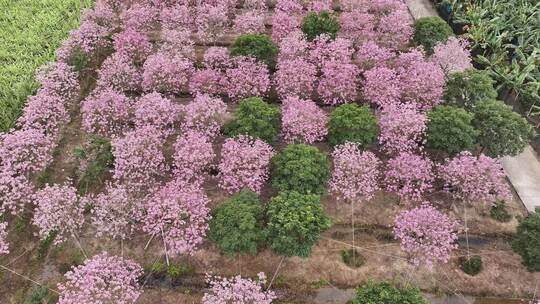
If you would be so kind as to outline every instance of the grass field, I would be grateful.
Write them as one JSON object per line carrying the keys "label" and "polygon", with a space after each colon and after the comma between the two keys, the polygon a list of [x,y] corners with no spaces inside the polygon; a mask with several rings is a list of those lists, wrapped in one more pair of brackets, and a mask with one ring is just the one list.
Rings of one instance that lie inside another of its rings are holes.
{"label": "grass field", "polygon": [[13,127],[16,120],[20,115],[27,96],[33,94],[37,87],[33,77],[35,69],[46,62],[54,59],[55,51],[68,34],[70,30],[78,26],[81,10],[93,5],[94,1],[90,0],[0,0],[0,131],[6,131]]}

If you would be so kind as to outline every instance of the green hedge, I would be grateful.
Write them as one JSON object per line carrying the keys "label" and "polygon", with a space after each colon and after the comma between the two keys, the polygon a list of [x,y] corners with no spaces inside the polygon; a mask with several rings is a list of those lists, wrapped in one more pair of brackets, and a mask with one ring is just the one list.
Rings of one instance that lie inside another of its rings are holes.
{"label": "green hedge", "polygon": [[17,118],[21,115],[21,111],[28,95],[33,94],[38,87],[34,79],[34,71],[43,64],[54,59],[56,50],[71,30],[78,26],[82,9],[91,7],[95,1],[89,0],[0,0],[0,40],[2,44],[0,48],[0,95],[0,130],[5,131],[13,127]]}

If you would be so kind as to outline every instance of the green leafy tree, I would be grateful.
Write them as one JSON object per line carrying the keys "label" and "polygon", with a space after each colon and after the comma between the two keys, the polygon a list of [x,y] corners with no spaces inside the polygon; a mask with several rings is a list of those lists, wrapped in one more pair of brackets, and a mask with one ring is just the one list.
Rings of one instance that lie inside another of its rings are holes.
{"label": "green leafy tree", "polygon": [[331,221],[325,214],[318,195],[310,194],[301,194],[295,191],[290,192],[281,192],[275,197],[270,200],[267,210],[267,214],[268,222],[266,232],[271,248],[280,255],[306,257],[310,255],[312,247],[319,239],[321,233],[331,227]]}
{"label": "green leafy tree", "polygon": [[303,19],[301,27],[302,31],[305,33],[308,40],[311,41],[321,34],[328,34],[332,39],[336,39],[336,35],[340,28],[339,21],[335,14],[333,14],[327,11],[323,11],[319,13],[311,12]]}
{"label": "green leafy tree", "polygon": [[534,129],[527,121],[527,120],[517,113],[512,111],[512,108],[497,100],[486,100],[479,103],[475,110],[475,117],[472,123],[479,132],[479,142],[486,150],[486,154],[492,157],[499,157],[509,155],[514,156],[522,152],[528,143],[535,135]]}
{"label": "green leafy tree", "polygon": [[234,56],[248,56],[256,58],[256,59],[265,63],[272,68],[275,64],[275,59],[278,52],[277,47],[273,44],[272,40],[268,35],[260,34],[245,34],[239,36],[234,42],[232,46],[231,53]]}
{"label": "green leafy tree", "polygon": [[428,113],[427,136],[427,146],[434,149],[438,149],[446,151],[451,154],[459,153],[464,150],[472,150],[475,144],[478,132],[472,125],[474,115],[461,108],[451,106],[439,105],[434,108]]}
{"label": "green leafy tree", "polygon": [[392,284],[387,282],[381,282],[379,283],[369,280],[365,285],[357,289],[355,298],[353,299],[352,304],[428,304],[429,302],[424,298],[422,296],[419,289],[415,287],[410,287],[399,289]]}
{"label": "green leafy tree", "polygon": [[315,147],[302,144],[292,144],[287,146],[284,150],[273,158],[272,185],[280,191],[296,191],[307,194],[311,193],[320,194],[325,193],[325,185],[329,177],[330,165],[326,155],[322,153]]}
{"label": "green leafy tree", "polygon": [[495,82],[488,73],[487,71],[474,69],[468,69],[463,72],[453,73],[449,75],[446,86],[444,96],[445,101],[450,104],[460,106],[472,111],[478,102],[488,99],[496,99],[497,95],[497,92],[494,87]]}
{"label": "green leafy tree", "polygon": [[262,222],[263,212],[260,201],[256,193],[247,190],[243,190],[215,208],[212,212],[212,219],[210,223],[209,239],[217,243],[224,252],[229,255],[233,255],[237,253],[257,254],[257,249],[258,245],[264,238],[264,234],[262,228]]}
{"label": "green leafy tree", "polygon": [[224,133],[228,136],[247,135],[255,138],[259,138],[269,143],[275,143],[278,139],[281,123],[281,113],[278,106],[268,104],[258,97],[250,97],[240,102],[239,106],[234,115],[234,119],[229,123],[225,127]]}
{"label": "green leafy tree", "polygon": [[513,250],[517,253],[521,255],[524,264],[530,272],[540,272],[540,208],[537,208],[536,211],[521,221],[517,228],[517,233],[512,245]]}
{"label": "green leafy tree", "polygon": [[415,27],[414,40],[418,45],[422,45],[427,52],[431,54],[434,46],[440,42],[445,42],[449,37],[453,35],[453,32],[450,26],[442,18],[438,17],[423,17],[416,20],[414,26]]}
{"label": "green leafy tree", "polygon": [[377,119],[370,110],[368,106],[359,106],[356,104],[345,104],[338,107],[331,113],[328,125],[328,140],[331,145],[334,146],[342,144],[346,142],[354,142],[364,146],[371,144],[377,139],[378,133]]}

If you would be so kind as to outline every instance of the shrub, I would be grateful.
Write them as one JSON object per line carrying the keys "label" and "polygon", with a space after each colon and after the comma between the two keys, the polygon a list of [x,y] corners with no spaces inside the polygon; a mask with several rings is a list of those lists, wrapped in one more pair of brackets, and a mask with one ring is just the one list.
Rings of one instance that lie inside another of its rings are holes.
{"label": "shrub", "polygon": [[273,148],[263,141],[259,139],[254,139],[247,136],[241,135],[236,138],[228,138],[223,145],[221,155],[221,161],[218,167],[220,172],[219,175],[220,181],[218,186],[230,193],[236,192],[244,188],[246,188],[258,193],[260,192],[262,187],[268,178],[270,161],[274,154]]}
{"label": "shrub", "polygon": [[505,223],[510,221],[512,217],[508,212],[506,209],[506,205],[505,201],[499,201],[492,205],[492,206],[490,210],[490,217],[500,222]]}
{"label": "shrub", "polygon": [[483,268],[483,265],[481,256],[477,256],[475,255],[467,259],[467,257],[460,257],[459,260],[460,268],[466,273],[472,276],[473,276],[481,272]]}
{"label": "shrub", "polygon": [[434,46],[440,42],[444,42],[451,36],[453,36],[453,32],[450,26],[444,20],[439,17],[424,17],[416,20],[414,26],[415,27],[414,40],[418,45],[422,45],[427,52],[431,54]]}
{"label": "shrub", "polygon": [[326,155],[320,152],[317,148],[302,144],[293,144],[288,146],[280,153],[274,157],[273,162],[272,185],[280,191],[295,191],[307,194],[312,193],[321,194],[325,192],[325,186],[329,176],[330,165]]}
{"label": "shrub", "polygon": [[486,100],[479,103],[474,112],[475,116],[472,124],[479,130],[479,142],[486,150],[486,154],[492,157],[500,157],[508,155],[514,156],[522,152],[531,139],[535,136],[534,128],[528,123],[526,119],[519,114],[513,111],[511,107],[498,100]]}
{"label": "shrub", "polygon": [[355,249],[349,249],[347,250],[342,250],[341,252],[341,256],[344,263],[349,266],[353,268],[358,268],[365,264],[366,262],[366,258],[360,253]]}
{"label": "shrub", "polygon": [[275,64],[275,60],[278,50],[274,45],[270,37],[266,35],[262,34],[244,34],[235,39],[231,49],[231,55],[236,56],[247,56],[252,57],[267,64],[268,66],[273,67]]}
{"label": "shrub", "polygon": [[472,150],[476,142],[478,131],[472,126],[472,122],[474,115],[463,109],[451,106],[439,105],[434,108],[428,113],[427,136],[427,146],[431,148],[443,150],[451,154],[459,153],[464,150]]}
{"label": "shrub", "polygon": [[281,115],[279,107],[266,103],[260,98],[253,97],[241,101],[238,108],[234,114],[234,119],[226,125],[224,131],[227,136],[248,135],[254,138],[259,138],[269,143],[275,143],[278,138],[281,121]]}
{"label": "shrub", "polygon": [[392,304],[403,304],[407,303],[414,304],[428,304],[429,302],[424,298],[423,298],[419,289],[415,287],[408,287],[400,289],[387,282],[383,282],[377,283],[371,280],[369,280],[364,286],[360,287],[356,290],[356,295],[351,304],[373,304],[377,303]]}
{"label": "shrub", "polygon": [[179,263],[181,264],[172,264],[167,267],[167,274],[172,281],[176,281],[181,277],[193,271],[191,265],[187,264]]}
{"label": "shrub", "polygon": [[276,297],[275,293],[269,290],[265,290],[266,278],[265,274],[261,272],[257,275],[259,279],[255,280],[249,279],[238,276],[231,278],[212,277],[208,275],[206,281],[210,288],[207,293],[205,293],[202,299],[202,304],[229,303],[241,303],[264,304],[271,304]]}
{"label": "shrub", "polygon": [[377,120],[370,110],[368,106],[359,106],[355,104],[346,104],[338,107],[331,113],[328,125],[328,140],[331,145],[334,146],[347,142],[354,142],[363,146],[367,146],[376,140],[378,133]]}
{"label": "shrub", "polygon": [[319,13],[311,12],[303,19],[301,27],[302,31],[306,34],[308,40],[311,41],[321,34],[328,34],[333,39],[335,39],[340,27],[339,20],[335,15],[326,11],[324,11]]}
{"label": "shrub", "polygon": [[77,168],[78,184],[79,190],[84,189],[86,190],[90,186],[100,182],[104,174],[108,172],[113,163],[113,159],[111,143],[109,139],[98,137],[91,137],[89,141],[83,145],[75,149],[74,153],[79,163],[79,167]]}
{"label": "shrub", "polygon": [[261,203],[256,193],[246,190],[244,190],[229,199],[213,209],[210,224],[209,238],[218,244],[224,253],[231,255],[238,253],[246,253],[256,255],[258,245],[264,238],[264,234],[262,228],[262,219],[263,213]]}
{"label": "shrub", "polygon": [[540,271],[540,209],[536,209],[534,213],[530,214],[520,222],[517,228],[517,233],[512,245],[513,250],[521,256],[523,260],[523,263],[529,271],[534,272]]}
{"label": "shrub", "polygon": [[301,194],[295,191],[289,192],[281,192],[275,197],[270,200],[267,210],[267,214],[268,222],[266,232],[271,248],[279,255],[290,256],[309,257],[312,247],[319,239],[321,233],[331,227],[331,221],[325,214],[318,195],[312,194]]}
{"label": "shrub", "polygon": [[495,99],[497,96],[497,92],[494,87],[495,82],[485,70],[468,69],[463,72],[451,73],[448,77],[444,94],[444,99],[447,103],[459,106],[471,110],[475,108],[478,102],[489,99]]}

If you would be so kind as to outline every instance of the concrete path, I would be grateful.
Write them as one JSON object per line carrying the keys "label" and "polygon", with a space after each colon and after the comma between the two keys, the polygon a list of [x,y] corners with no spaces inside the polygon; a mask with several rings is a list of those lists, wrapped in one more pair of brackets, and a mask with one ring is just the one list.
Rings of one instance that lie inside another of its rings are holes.
{"label": "concrete path", "polygon": [[[535,208],[540,206],[540,164],[535,152],[531,146],[527,146],[525,150],[520,155],[513,157],[506,157],[502,159],[503,167],[511,183],[514,187],[520,198],[526,207],[530,212],[534,212]],[[437,16],[437,12],[433,4],[430,0],[405,0],[410,12],[415,20],[422,17]]]}
{"label": "concrete path", "polygon": [[534,151],[531,146],[527,146],[525,150],[520,154],[514,157],[504,157],[502,160],[503,167],[510,181],[516,190],[520,198],[530,212],[534,211],[536,207],[540,207],[540,163]]}
{"label": "concrete path", "polygon": [[430,0],[407,0],[405,1],[413,18],[416,19],[423,17],[427,17],[436,16],[438,15],[436,10],[433,4]]}

